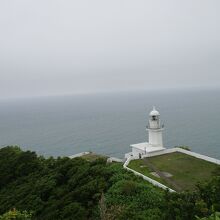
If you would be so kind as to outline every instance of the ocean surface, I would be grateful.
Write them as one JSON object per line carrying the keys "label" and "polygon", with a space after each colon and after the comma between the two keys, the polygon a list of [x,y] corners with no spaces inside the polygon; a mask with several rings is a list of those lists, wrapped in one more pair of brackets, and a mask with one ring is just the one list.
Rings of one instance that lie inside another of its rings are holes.
{"label": "ocean surface", "polygon": [[220,90],[208,90],[204,91],[194,90],[165,90],[167,91],[126,92],[107,94],[79,95],[67,96],[3,100],[0,101],[0,146],[13,145],[19,145],[22,149],[35,151],[39,154],[46,156],[66,156],[85,151],[93,151],[102,154],[124,158],[124,154],[130,151],[130,144],[133,144],[147,141],[148,137],[145,128],[148,122],[148,115],[154,104],[159,111],[162,120],[165,125],[165,129],[163,137],[164,145],[169,148],[178,145],[186,145],[190,146],[191,150],[220,159]]}

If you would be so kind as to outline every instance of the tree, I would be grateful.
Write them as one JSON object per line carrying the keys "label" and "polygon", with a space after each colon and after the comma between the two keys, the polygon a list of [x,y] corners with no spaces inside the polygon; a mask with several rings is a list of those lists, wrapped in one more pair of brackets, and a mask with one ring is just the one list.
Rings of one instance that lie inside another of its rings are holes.
{"label": "tree", "polygon": [[207,217],[203,217],[203,218],[196,217],[197,220],[220,220],[220,212],[214,212],[214,213]]}
{"label": "tree", "polygon": [[31,220],[32,215],[33,214],[26,211],[19,211],[15,209],[14,209],[12,210],[11,210],[0,216],[0,220]]}

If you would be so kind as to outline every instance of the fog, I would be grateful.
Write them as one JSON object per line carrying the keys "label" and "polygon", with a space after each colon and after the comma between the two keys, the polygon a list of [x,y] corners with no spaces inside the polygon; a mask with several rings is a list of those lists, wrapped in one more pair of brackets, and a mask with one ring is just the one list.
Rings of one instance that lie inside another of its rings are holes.
{"label": "fog", "polygon": [[109,1],[101,0],[82,0],[78,1],[72,0],[59,1],[55,0],[39,0],[35,1],[25,0],[0,0],[0,98],[89,93],[113,92],[118,91],[134,91],[152,89],[220,87],[220,0],[150,0],[113,0]]}

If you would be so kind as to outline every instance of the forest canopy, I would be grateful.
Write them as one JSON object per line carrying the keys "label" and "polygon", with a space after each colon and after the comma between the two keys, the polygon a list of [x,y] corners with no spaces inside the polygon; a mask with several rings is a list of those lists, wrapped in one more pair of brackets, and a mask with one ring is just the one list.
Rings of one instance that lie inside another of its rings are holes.
{"label": "forest canopy", "polygon": [[9,146],[0,149],[0,219],[8,215],[14,210],[19,210],[17,213],[21,216],[25,212],[29,219],[51,219],[55,220],[70,219],[142,219],[190,219],[207,218],[220,210],[220,169],[216,170],[212,178],[209,182],[198,184],[197,188],[194,192],[174,193],[169,193],[153,186],[142,179],[123,169],[122,164],[118,163],[107,163],[105,158],[101,158],[91,162],[81,158],[77,158],[71,159],[67,157],[50,158],[46,158],[39,156],[34,152],[28,151],[22,151],[19,147],[13,146]]}

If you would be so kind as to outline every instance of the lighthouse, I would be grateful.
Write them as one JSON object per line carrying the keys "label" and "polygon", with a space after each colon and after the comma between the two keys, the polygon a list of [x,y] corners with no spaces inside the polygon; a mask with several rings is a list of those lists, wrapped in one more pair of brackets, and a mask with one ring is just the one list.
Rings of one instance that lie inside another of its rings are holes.
{"label": "lighthouse", "polygon": [[153,109],[149,114],[149,117],[148,124],[146,128],[146,129],[148,133],[148,142],[146,142],[135,144],[130,145],[132,149],[132,152],[128,153],[130,155],[141,158],[142,156],[147,155],[152,155],[152,153],[164,150],[162,134],[164,129],[164,125],[161,122],[159,110],[158,112],[154,106]]}
{"label": "lighthouse", "polygon": [[153,110],[150,112],[149,117],[149,122],[146,130],[148,131],[149,143],[151,145],[157,147],[163,147],[162,133],[164,129],[164,125],[161,124],[160,118],[160,114],[153,106]]}

